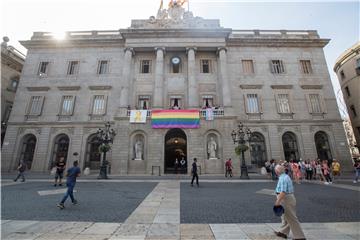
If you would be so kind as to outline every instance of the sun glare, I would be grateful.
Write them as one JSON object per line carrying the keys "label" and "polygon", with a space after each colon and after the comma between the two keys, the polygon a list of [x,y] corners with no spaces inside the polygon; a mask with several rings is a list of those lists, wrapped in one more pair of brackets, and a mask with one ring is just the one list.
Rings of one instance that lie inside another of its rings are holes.
{"label": "sun glare", "polygon": [[64,40],[65,38],[65,32],[58,31],[60,32],[55,32],[53,33],[53,37],[58,40]]}

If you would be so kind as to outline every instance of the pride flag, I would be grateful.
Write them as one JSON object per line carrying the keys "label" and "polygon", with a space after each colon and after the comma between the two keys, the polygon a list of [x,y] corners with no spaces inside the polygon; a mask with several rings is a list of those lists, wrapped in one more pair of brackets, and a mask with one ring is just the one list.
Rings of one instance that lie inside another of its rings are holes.
{"label": "pride flag", "polygon": [[152,110],[152,128],[199,128],[200,120],[199,110]]}

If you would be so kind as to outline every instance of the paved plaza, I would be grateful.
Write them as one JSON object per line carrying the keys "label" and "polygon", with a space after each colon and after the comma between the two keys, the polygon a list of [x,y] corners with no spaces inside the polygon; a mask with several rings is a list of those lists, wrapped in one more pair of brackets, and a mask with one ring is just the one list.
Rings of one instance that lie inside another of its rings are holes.
{"label": "paved plaza", "polygon": [[[56,207],[64,192],[66,187],[52,187],[52,180],[45,176],[29,177],[25,183],[12,182],[9,176],[3,176],[2,183],[1,229],[2,239],[152,239],[279,239],[273,233],[280,225],[280,218],[274,216],[272,209],[275,197],[273,193],[276,182],[265,179],[242,180],[236,179],[225,179],[219,176],[200,178],[200,187],[191,187],[186,176],[178,178],[170,176],[154,177],[144,177],[114,178],[107,180],[99,180],[89,177],[80,178],[77,184],[75,195],[80,204],[74,205],[68,200],[65,204],[65,209],[61,210]],[[307,239],[360,239],[360,233],[360,185],[353,184],[351,179],[345,179],[331,185],[324,185],[317,182],[304,182],[295,186],[298,216],[301,222]]]}

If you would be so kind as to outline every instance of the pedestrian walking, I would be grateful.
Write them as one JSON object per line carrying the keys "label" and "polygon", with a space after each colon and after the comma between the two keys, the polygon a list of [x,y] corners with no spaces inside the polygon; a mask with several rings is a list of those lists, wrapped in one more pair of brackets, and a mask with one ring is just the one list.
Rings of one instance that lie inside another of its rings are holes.
{"label": "pedestrian walking", "polygon": [[16,182],[20,177],[22,178],[22,182],[25,182],[25,178],[24,173],[26,169],[26,165],[23,160],[21,161],[20,162],[17,168],[18,172],[18,174],[16,178],[15,177],[14,182]]}
{"label": "pedestrian walking", "polygon": [[353,183],[357,183],[360,176],[360,160],[356,160],[354,164],[355,172],[355,178],[353,182]]}
{"label": "pedestrian walking", "polygon": [[196,178],[196,183],[199,188],[199,178],[197,172],[197,158],[194,158],[193,161],[192,165],[192,169],[191,174],[192,172],[192,177],[191,186],[193,186],[194,179]]}
{"label": "pedestrian walking", "polygon": [[56,206],[63,210],[65,208],[64,204],[68,197],[70,196],[71,200],[73,204],[77,204],[77,200],[75,199],[73,195],[73,191],[75,186],[77,177],[79,177],[81,172],[79,167],[78,166],[78,161],[74,161],[73,163],[73,167],[69,168],[67,171],[67,180],[66,184],[67,188],[67,191],[64,196],[60,203]]}
{"label": "pedestrian walking", "polygon": [[310,162],[310,160],[306,161],[305,160],[306,175],[306,179],[308,180],[312,180],[313,172],[313,168]]}
{"label": "pedestrian walking", "polygon": [[325,180],[325,184],[332,184],[332,180],[330,174],[330,169],[328,165],[328,161],[327,160],[323,160],[322,167],[323,177],[324,175]]}
{"label": "pedestrian walking", "polygon": [[175,158],[174,166],[174,170],[175,174],[178,174],[179,162],[177,158]]}
{"label": "pedestrian walking", "polygon": [[226,162],[225,165],[226,173],[225,171],[225,176],[227,179],[228,174],[231,178],[232,176],[232,161],[230,157]]}
{"label": "pedestrian walking", "polygon": [[335,159],[333,159],[332,166],[333,181],[335,181],[335,178],[339,176],[340,176],[341,168],[341,166],[339,162]]}
{"label": "pedestrian walking", "polygon": [[286,239],[290,232],[291,229],[293,236],[293,240],[305,240],[305,237],[296,214],[296,199],[294,195],[294,189],[292,181],[290,177],[286,173],[285,175],[285,170],[284,166],[280,165],[276,165],[275,171],[279,178],[275,191],[277,195],[276,201],[275,202],[275,206],[283,205],[284,209],[284,213],[281,217],[282,221],[282,225],[280,227],[279,231],[273,232],[278,236]]}
{"label": "pedestrian walking", "polygon": [[325,181],[324,178],[322,171],[322,168],[321,163],[319,158],[318,161],[316,163],[316,179],[320,180],[321,181]]}
{"label": "pedestrian walking", "polygon": [[183,173],[185,173],[186,165],[186,161],[183,156],[181,160],[180,159],[181,171]]}
{"label": "pedestrian walking", "polygon": [[56,168],[55,181],[54,186],[56,187],[57,185],[57,181],[60,187],[61,186],[62,186],[63,173],[65,169],[66,165],[64,158],[65,157],[60,157],[60,158],[56,163]]}

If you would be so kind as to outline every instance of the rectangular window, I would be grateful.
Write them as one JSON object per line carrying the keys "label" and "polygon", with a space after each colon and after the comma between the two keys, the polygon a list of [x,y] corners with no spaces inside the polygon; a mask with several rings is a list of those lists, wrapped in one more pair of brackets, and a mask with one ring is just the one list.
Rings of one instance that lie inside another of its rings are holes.
{"label": "rectangular window", "polygon": [[210,73],[211,69],[211,60],[206,59],[202,59],[204,60],[201,60],[201,73]]}
{"label": "rectangular window", "polygon": [[245,74],[252,74],[254,73],[254,69],[253,62],[252,60],[242,60],[242,66],[244,75]]}
{"label": "rectangular window", "polygon": [[73,114],[74,102],[74,96],[63,96],[62,99],[62,101],[60,115],[71,115]]}
{"label": "rectangular window", "polygon": [[300,63],[303,75],[304,74],[312,74],[312,69],[310,60],[300,60]]}
{"label": "rectangular window", "polygon": [[181,109],[182,105],[182,101],[181,103],[182,97],[180,96],[171,96],[170,99],[170,108],[176,110]]}
{"label": "rectangular window", "polygon": [[138,108],[140,109],[147,110],[145,109],[150,109],[150,96],[146,95],[140,95],[138,98]]}
{"label": "rectangular window", "polygon": [[271,60],[271,72],[276,74],[280,74],[285,72],[284,69],[283,62],[280,60]]}
{"label": "rectangular window", "polygon": [[214,107],[214,103],[213,96],[209,96],[205,95],[206,96],[202,96],[203,103],[202,107],[203,105],[203,108],[209,108]]}
{"label": "rectangular window", "polygon": [[42,96],[32,96],[30,100],[29,108],[28,111],[28,115],[33,115],[37,116],[41,115],[43,103],[44,97]]}
{"label": "rectangular window", "polygon": [[278,103],[277,101],[278,107],[279,114],[280,113],[291,113],[290,105],[289,100],[289,95],[287,94],[278,94],[277,97]]}
{"label": "rectangular window", "polygon": [[354,105],[352,105],[351,104],[350,109],[353,115],[353,117],[357,117],[357,113]]}
{"label": "rectangular window", "polygon": [[38,71],[38,75],[46,75],[48,72],[49,62],[40,62],[40,63]]}
{"label": "rectangular window", "polygon": [[101,60],[100,62],[99,60],[98,70],[98,74],[104,74],[108,73],[108,61],[106,60]]}
{"label": "rectangular window", "polygon": [[76,75],[78,73],[79,65],[79,61],[70,61],[68,67],[67,75],[68,74],[69,75]]}
{"label": "rectangular window", "polygon": [[357,75],[360,75],[360,59],[359,57],[356,61],[356,66],[355,70]]}
{"label": "rectangular window", "polygon": [[343,81],[345,78],[345,74],[343,70],[340,71],[340,76]]}
{"label": "rectangular window", "polygon": [[360,135],[360,127],[357,127],[358,134]]}
{"label": "rectangular window", "polygon": [[106,106],[105,96],[103,95],[95,95],[93,99],[93,103],[92,114],[95,115],[101,115],[105,114]]}
{"label": "rectangular window", "polygon": [[145,74],[147,73],[151,73],[151,60],[143,60],[142,59],[141,64],[140,72]]}
{"label": "rectangular window", "polygon": [[311,110],[312,113],[322,113],[321,103],[319,94],[309,94],[309,98]]}
{"label": "rectangular window", "polygon": [[347,85],[345,88],[345,90],[348,98],[349,97],[351,96],[350,91]]}
{"label": "rectangular window", "polygon": [[258,96],[257,94],[248,94],[246,95],[247,103],[246,101],[247,107],[247,113],[259,113],[260,111],[259,105]]}

